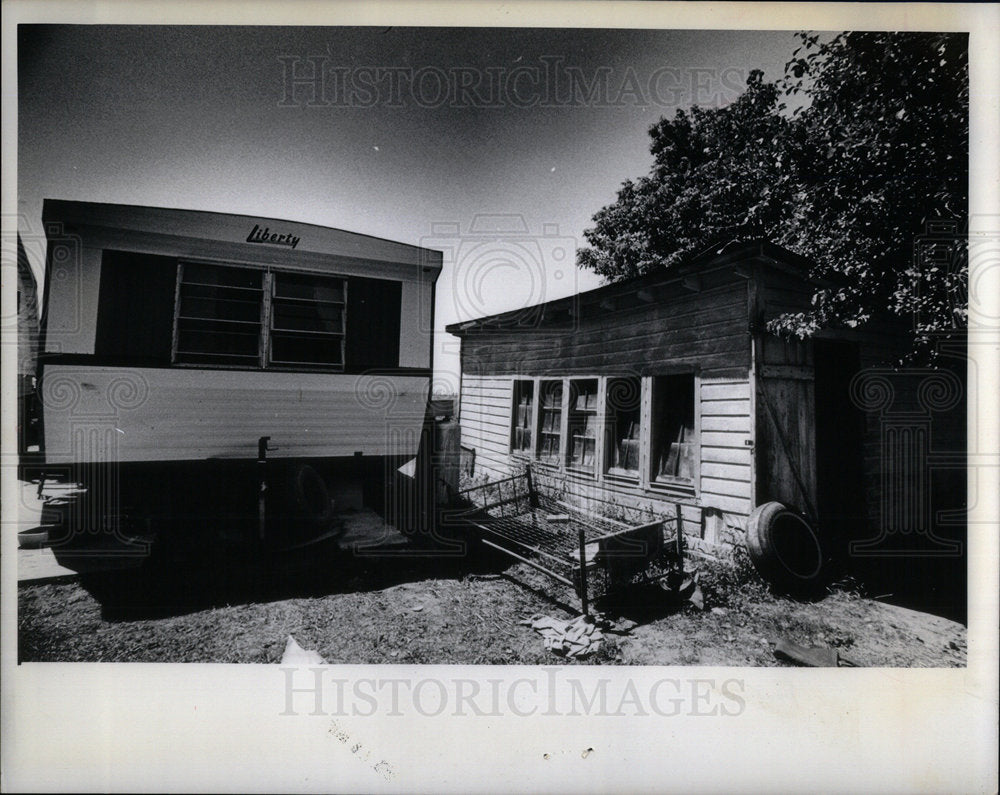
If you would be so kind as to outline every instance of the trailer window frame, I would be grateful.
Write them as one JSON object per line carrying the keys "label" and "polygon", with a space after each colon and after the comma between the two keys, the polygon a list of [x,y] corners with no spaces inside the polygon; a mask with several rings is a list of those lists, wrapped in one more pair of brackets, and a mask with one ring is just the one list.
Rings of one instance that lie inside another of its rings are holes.
{"label": "trailer window frame", "polygon": [[[334,274],[321,274],[291,269],[259,268],[237,263],[210,261],[185,258],[178,260],[175,291],[171,364],[182,367],[206,367],[243,370],[263,370],[291,372],[341,372],[345,371],[348,303],[348,278]],[[256,328],[256,353],[240,353],[186,350],[182,347],[184,334],[221,334],[241,332],[212,331],[212,326],[226,328],[222,324]],[[331,331],[274,327],[277,317],[276,308],[293,304],[314,307],[317,311],[316,321],[323,323],[322,312],[339,309],[339,328]],[[238,293],[253,294],[260,303],[257,319],[212,317],[203,310],[201,315],[190,313],[190,305],[185,309],[185,289],[195,287],[194,296],[187,296],[188,301],[241,303]],[[324,338],[340,342],[336,347],[338,361],[329,360],[297,361],[276,358],[274,340],[294,339],[308,343]],[[228,269],[258,278],[260,285],[251,287],[185,280],[185,266],[200,268]],[[282,277],[322,283],[314,286],[314,296],[279,295],[279,284]],[[319,297],[321,287],[332,287],[339,291],[339,300]],[[197,295],[200,288],[206,295]]]}

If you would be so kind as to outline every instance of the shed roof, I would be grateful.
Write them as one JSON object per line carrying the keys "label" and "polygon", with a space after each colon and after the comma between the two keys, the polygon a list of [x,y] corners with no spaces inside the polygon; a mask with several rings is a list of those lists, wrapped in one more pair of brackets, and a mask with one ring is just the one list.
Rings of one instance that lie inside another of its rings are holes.
{"label": "shed roof", "polygon": [[559,317],[572,315],[588,306],[598,305],[607,301],[633,298],[638,305],[650,299],[643,297],[643,290],[672,282],[676,282],[694,289],[699,274],[731,267],[741,276],[750,278],[752,274],[739,272],[739,265],[753,264],[767,269],[779,277],[805,284],[821,285],[828,282],[810,275],[811,261],[794,252],[765,240],[724,239],[694,255],[679,265],[606,285],[584,292],[532,306],[458,322],[448,325],[445,331],[460,336],[473,331],[512,329],[528,326],[536,327],[542,317],[546,325],[557,323]]}

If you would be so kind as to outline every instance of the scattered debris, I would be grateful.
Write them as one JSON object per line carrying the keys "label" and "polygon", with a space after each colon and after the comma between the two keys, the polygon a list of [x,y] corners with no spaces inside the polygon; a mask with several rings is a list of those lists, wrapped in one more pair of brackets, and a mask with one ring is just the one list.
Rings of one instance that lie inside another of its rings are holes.
{"label": "scattered debris", "polygon": [[305,650],[296,642],[293,636],[289,635],[286,644],[280,663],[283,665],[323,665],[327,664],[323,657],[317,652],[313,650]]}
{"label": "scattered debris", "polygon": [[698,582],[699,574],[698,570],[673,570],[659,580],[660,587],[670,595],[673,601],[680,603],[689,602],[700,610],[704,610],[704,598]]}
{"label": "scattered debris", "polygon": [[[584,549],[584,564],[589,565],[596,562],[601,552],[601,547],[599,543],[595,542],[585,544]],[[579,554],[575,557],[579,560]]]}
{"label": "scattered debris", "polygon": [[627,634],[638,625],[638,622],[634,620],[626,618],[620,618],[609,627],[605,629],[605,631],[621,635]]}
{"label": "scattered debris", "polygon": [[774,651],[775,657],[803,666],[812,667],[833,667],[844,666],[855,667],[854,663],[840,656],[836,649],[821,647],[805,647],[783,639],[777,642]]}
{"label": "scattered debris", "polygon": [[611,627],[604,619],[585,614],[567,622],[539,614],[530,617],[519,622],[542,635],[545,648],[557,655],[576,658],[584,657],[597,652],[600,648],[603,641],[603,630]]}

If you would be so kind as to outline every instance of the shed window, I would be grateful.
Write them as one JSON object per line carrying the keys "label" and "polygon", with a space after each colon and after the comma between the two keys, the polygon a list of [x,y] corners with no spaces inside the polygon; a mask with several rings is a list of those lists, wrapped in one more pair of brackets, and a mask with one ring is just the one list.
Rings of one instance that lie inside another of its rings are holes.
{"label": "shed window", "polygon": [[651,481],[662,484],[692,484],[694,479],[697,449],[695,437],[694,406],[694,376],[689,374],[655,377],[652,382],[652,398]]}
{"label": "shed window", "polygon": [[607,448],[607,474],[638,478],[639,474],[641,402],[641,381],[636,377],[608,379],[606,401],[607,426],[610,439]]}
{"label": "shed window", "polygon": [[539,436],[538,457],[545,462],[558,463],[561,448],[560,443],[562,408],[562,396],[563,390],[562,381],[541,381],[540,386]]}
{"label": "shed window", "polygon": [[179,269],[178,295],[175,334],[175,361],[186,363],[215,363],[239,365],[254,365],[259,362],[262,326],[263,296],[263,271],[195,263],[182,263]]}
{"label": "shed window", "polygon": [[598,383],[597,379],[570,380],[570,403],[568,431],[569,435],[569,454],[568,465],[575,468],[593,471],[596,463],[596,444],[598,429],[598,409],[597,405]]}
{"label": "shed window", "polygon": [[532,442],[532,414],[534,394],[534,382],[529,380],[515,380],[514,384],[511,447],[512,452],[530,453]]}

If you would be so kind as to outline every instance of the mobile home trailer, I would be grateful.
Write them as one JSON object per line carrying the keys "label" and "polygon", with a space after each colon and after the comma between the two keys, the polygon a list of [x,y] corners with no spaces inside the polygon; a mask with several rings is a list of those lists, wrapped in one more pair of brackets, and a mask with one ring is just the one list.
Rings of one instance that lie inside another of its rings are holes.
{"label": "mobile home trailer", "polygon": [[[100,514],[126,509],[145,513],[198,512],[210,503],[256,504],[255,466],[266,457],[270,471],[282,473],[282,486],[301,501],[324,494],[312,472],[319,471],[332,492],[355,493],[417,454],[427,410],[431,378],[434,289],[441,267],[441,252],[346,231],[279,219],[198,211],[46,199],[42,216],[48,240],[39,373],[45,471],[89,482],[92,493],[102,492]],[[319,504],[313,512],[324,516],[328,505]]]}

